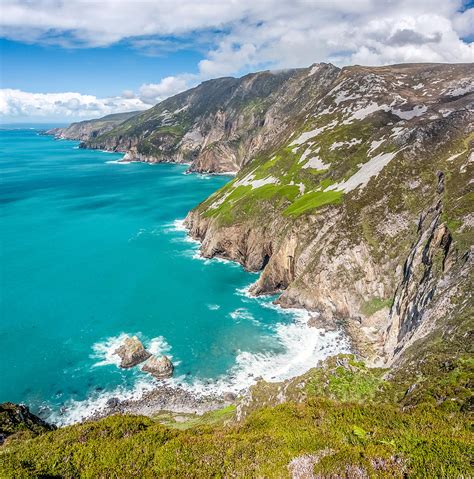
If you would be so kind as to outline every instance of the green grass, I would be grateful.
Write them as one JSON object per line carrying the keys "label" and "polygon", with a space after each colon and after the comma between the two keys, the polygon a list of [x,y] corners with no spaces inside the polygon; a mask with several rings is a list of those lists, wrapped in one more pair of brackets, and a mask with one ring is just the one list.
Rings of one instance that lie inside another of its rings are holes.
{"label": "green grass", "polygon": [[[211,201],[216,201],[225,194],[230,193],[220,205],[216,208],[206,208],[202,216],[218,218],[221,223],[231,223],[241,218],[245,218],[251,215],[258,217],[259,211],[256,209],[261,207],[268,202],[273,206],[277,206],[281,202],[290,202],[298,195],[299,191],[298,186],[290,185],[267,184],[257,188],[253,188],[249,185],[242,185],[235,188],[231,185],[226,186],[219,192],[219,196],[214,196]],[[207,206],[210,206],[210,201]]]}
{"label": "green grass", "polygon": [[314,466],[317,474],[337,474],[350,468],[360,468],[367,474],[376,475],[378,464],[386,464],[378,473],[401,477],[406,473],[413,477],[467,477],[470,473],[470,455],[473,451],[472,436],[467,418],[455,413],[445,415],[431,407],[420,406],[404,411],[390,405],[343,403],[315,397],[302,404],[289,403],[270,408],[264,408],[251,414],[245,422],[229,426],[201,426],[183,430],[170,429],[146,417],[114,416],[95,422],[65,428],[21,442],[12,442],[1,448],[0,459],[1,470],[4,478],[43,477],[144,477],[255,477],[278,478],[289,476],[287,467],[291,460],[303,454],[312,454],[328,448],[333,452]]}
{"label": "green grass", "polygon": [[369,316],[373,315],[376,312],[386,307],[390,308],[392,304],[392,298],[383,299],[378,297],[375,297],[363,303],[361,307],[361,311],[364,315]]}
{"label": "green grass", "polygon": [[342,201],[343,193],[339,191],[313,191],[302,196],[292,203],[289,207],[285,209],[283,213],[288,216],[296,217],[320,207],[332,204],[337,204]]}
{"label": "green grass", "polygon": [[170,428],[183,430],[199,426],[214,425],[221,424],[234,418],[236,408],[235,405],[230,405],[224,408],[210,411],[201,415],[183,413],[178,414],[165,411],[155,415],[152,417],[162,424]]}

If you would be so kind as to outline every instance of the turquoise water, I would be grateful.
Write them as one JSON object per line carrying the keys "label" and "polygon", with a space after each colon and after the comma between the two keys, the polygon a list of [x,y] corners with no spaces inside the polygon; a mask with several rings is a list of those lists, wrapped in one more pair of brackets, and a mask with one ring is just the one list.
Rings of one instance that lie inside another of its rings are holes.
{"label": "turquoise water", "polygon": [[112,395],[138,394],[153,384],[153,379],[138,369],[120,370],[112,353],[124,334],[137,334],[154,353],[167,352],[176,364],[176,372],[171,384],[183,384],[198,391],[217,390],[238,390],[250,384],[257,375],[278,379],[302,372],[319,358],[345,346],[336,334],[321,337],[318,331],[304,326],[305,314],[295,311],[282,311],[272,305],[272,298],[258,299],[246,297],[245,288],[258,278],[234,263],[199,258],[197,245],[187,238],[180,221],[190,209],[228,181],[229,177],[184,174],[187,167],[179,165],[116,164],[119,154],[78,149],[77,142],[55,140],[34,130],[0,130],[1,186],[1,254],[0,401],[24,402],[43,416],[61,422],[76,421],[83,412]]}

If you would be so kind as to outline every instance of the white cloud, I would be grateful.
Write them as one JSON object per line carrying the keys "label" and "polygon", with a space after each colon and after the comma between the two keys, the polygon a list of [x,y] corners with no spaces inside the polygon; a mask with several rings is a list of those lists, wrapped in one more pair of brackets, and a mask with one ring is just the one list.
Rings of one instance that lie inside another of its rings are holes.
{"label": "white cloud", "polygon": [[75,92],[57,93],[32,93],[14,89],[1,89],[0,94],[0,115],[7,121],[24,119],[41,121],[46,120],[64,120],[69,119],[73,121],[81,119],[97,118],[112,113],[141,110],[151,107],[139,99],[135,98],[114,97],[108,98],[98,98],[92,95],[83,95]]}
{"label": "white cloud", "polygon": [[57,94],[64,98],[74,95],[72,103],[50,101],[52,94],[2,93],[8,100],[8,109],[19,114],[50,111],[67,115],[91,116],[89,112],[107,113],[112,110],[144,108],[209,78],[267,68],[281,68],[307,66],[314,62],[329,61],[340,66],[354,63],[372,65],[406,62],[474,62],[474,45],[461,39],[474,35],[474,11],[465,0],[261,0],[159,0],[3,0],[0,30],[5,37],[18,40],[74,47],[106,46],[121,41],[146,54],[155,55],[169,54],[184,47],[190,48],[193,43],[208,50],[197,66],[198,74],[181,73],[164,78],[157,83],[144,84],[137,92],[125,91],[121,98],[104,99],[69,93]]}
{"label": "white cloud", "polygon": [[187,89],[194,78],[194,76],[188,75],[182,75],[180,76],[169,76],[164,78],[157,84],[145,84],[140,87],[139,93],[139,97],[144,103],[153,105],[164,99]]}
{"label": "white cloud", "polygon": [[[474,35],[473,8],[463,9],[469,2],[460,0],[238,0],[231,1],[213,0],[162,0],[158,1],[138,0],[3,0],[0,27],[4,36],[13,39],[73,46],[106,46],[124,40],[140,50],[160,54],[191,45],[190,37],[196,41],[203,36],[214,45],[200,64],[201,76],[212,76],[234,73],[241,68],[250,68],[266,64],[282,67],[296,66],[331,59],[342,65],[358,58],[381,64],[406,58],[412,61],[474,61],[474,47],[461,41],[460,36]],[[436,41],[423,43],[423,48],[418,48],[422,39],[432,39]]]}

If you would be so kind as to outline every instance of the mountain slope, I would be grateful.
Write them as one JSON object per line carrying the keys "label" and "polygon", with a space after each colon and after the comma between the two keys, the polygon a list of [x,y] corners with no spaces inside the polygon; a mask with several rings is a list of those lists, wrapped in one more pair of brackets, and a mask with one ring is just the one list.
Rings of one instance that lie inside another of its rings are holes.
{"label": "mountain slope", "polygon": [[298,114],[310,103],[327,90],[339,71],[335,66],[323,64],[312,68],[250,74],[240,78],[221,78],[205,82],[197,87],[163,101],[151,109],[131,119],[105,134],[84,143],[85,147],[127,152],[126,159],[150,162],[191,162],[190,170],[213,172],[237,171],[259,152],[273,147],[279,143],[283,131],[292,123],[294,115]]}
{"label": "mountain slope", "polygon": [[259,382],[233,406],[195,418],[162,413],[152,418],[117,416],[47,432],[34,438],[15,433],[22,426],[17,424],[0,450],[0,471],[7,477],[230,477],[355,478],[382,477],[469,477],[472,473],[472,408],[474,305],[472,295],[474,102],[472,65],[419,64],[372,68],[355,66],[340,70],[327,64],[275,74],[266,72],[237,79],[218,79],[173,97],[85,145],[127,151],[129,157],[149,161],[192,161],[191,170],[240,171],[234,179],[189,213],[186,222],[192,236],[202,241],[202,255],[227,257],[261,274],[251,291],[255,294],[278,293],[281,306],[298,306],[321,312],[321,326],[344,325],[359,356],[346,355],[330,358],[305,374],[281,383]]}
{"label": "mountain slope", "polygon": [[101,135],[111,130],[116,126],[140,113],[138,110],[133,112],[129,112],[112,114],[97,119],[81,121],[82,122],[73,123],[65,128],[56,128],[48,130],[46,133],[62,139],[78,140],[85,141]]}
{"label": "mountain slope", "polygon": [[326,320],[344,322],[357,350],[376,363],[392,363],[405,347],[434,328],[439,317],[456,312],[457,306],[449,300],[472,273],[473,214],[472,179],[474,129],[472,65],[442,65],[420,64],[373,68],[349,66],[338,73],[328,92],[316,97],[292,122],[278,148],[261,153],[230,182],[191,212],[186,221],[192,236],[202,241],[202,252],[206,257],[221,256],[238,261],[251,270],[264,270],[252,290],[254,294],[282,293],[278,301],[283,306],[295,306],[320,311]]}

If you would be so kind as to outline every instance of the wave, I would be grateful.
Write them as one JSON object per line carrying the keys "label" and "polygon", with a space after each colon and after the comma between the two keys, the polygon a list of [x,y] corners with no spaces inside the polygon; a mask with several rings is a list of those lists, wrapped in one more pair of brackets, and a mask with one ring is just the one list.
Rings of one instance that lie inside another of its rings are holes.
{"label": "wave", "polygon": [[[113,164],[126,165],[132,163],[131,161],[115,160],[110,160],[105,162],[107,164]],[[109,153],[114,153],[112,152],[106,152]]]}
{"label": "wave", "polygon": [[[225,374],[215,378],[190,378],[186,376],[174,377],[163,382],[167,386],[183,389],[197,396],[219,396],[227,392],[242,394],[260,378],[270,382],[283,381],[302,374],[311,368],[316,366],[319,361],[334,354],[350,352],[350,343],[341,331],[326,331],[308,326],[308,319],[315,314],[303,309],[283,308],[273,302],[273,296],[255,297],[249,294],[252,283],[244,287],[236,289],[233,293],[243,297],[245,303],[256,301],[261,307],[275,309],[282,319],[267,330],[271,334],[267,352],[237,351],[234,364]],[[142,373],[138,368],[133,369],[133,387],[119,387],[109,392],[95,393],[85,401],[69,401],[60,413],[56,413],[48,419],[60,425],[69,424],[80,421],[107,407],[107,401],[112,398],[123,400],[140,399],[146,392],[156,388],[156,381],[149,375]],[[127,335],[122,333],[94,344],[92,358],[96,360],[92,367],[111,366],[119,367],[119,358],[113,353]],[[160,232],[180,233],[181,239],[193,244],[188,250],[191,257],[207,262],[216,261],[199,256],[199,242],[189,238],[183,219],[179,219],[160,227]],[[162,336],[149,339],[137,333],[145,346],[155,355],[166,354],[171,357],[171,347]],[[248,309],[240,307],[228,314],[236,321],[249,321],[261,325]],[[209,310],[218,310],[221,306],[208,303]],[[219,261],[240,267],[237,263],[219,259]],[[172,361],[179,365],[179,357]]]}
{"label": "wave", "polygon": [[[191,381],[184,375],[172,378],[162,382],[163,385],[188,391],[196,396],[221,396],[227,392],[243,394],[261,378],[269,382],[283,381],[302,374],[316,366],[319,361],[331,355],[351,352],[348,340],[341,331],[326,332],[321,329],[307,326],[307,322],[311,315],[308,311],[301,309],[284,309],[261,298],[253,298],[264,307],[275,308],[281,315],[286,316],[285,320],[274,325],[272,329],[272,350],[264,352],[237,351],[235,363],[224,375],[216,378],[195,378]],[[138,400],[147,392],[156,388],[157,382],[151,377],[135,367],[133,388],[118,387],[111,391],[92,394],[87,400],[79,401],[71,400],[58,412],[53,413],[48,419],[58,425],[66,425],[81,421],[106,408],[108,399],[115,398],[121,400]],[[112,354],[127,334],[123,333],[93,345],[93,358],[98,360],[93,367],[119,364],[118,357]],[[138,333],[144,344],[150,352],[157,355],[166,354],[171,358],[171,347],[162,336],[148,340]],[[229,313],[237,320],[257,321],[244,307]],[[175,365],[179,364],[180,360],[173,360]]]}

